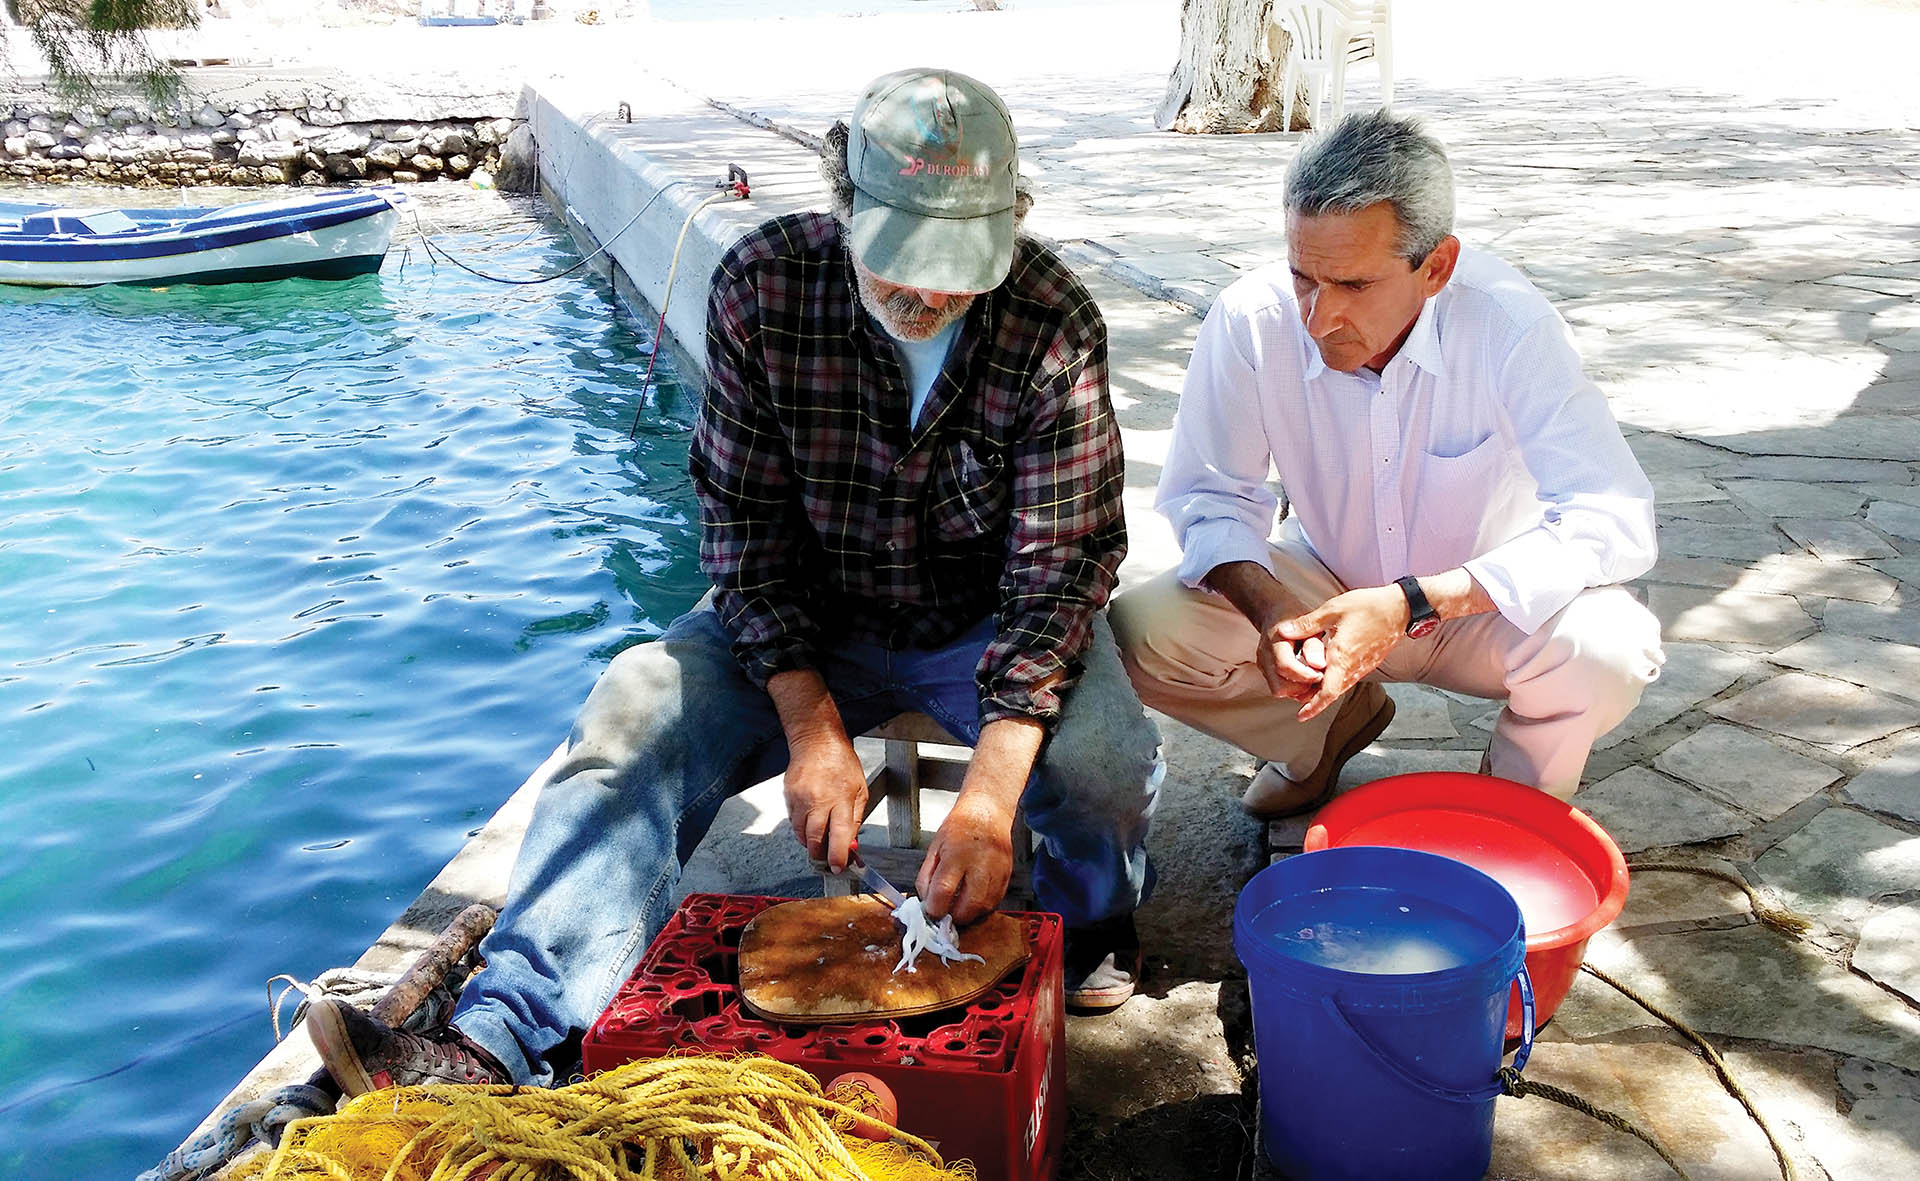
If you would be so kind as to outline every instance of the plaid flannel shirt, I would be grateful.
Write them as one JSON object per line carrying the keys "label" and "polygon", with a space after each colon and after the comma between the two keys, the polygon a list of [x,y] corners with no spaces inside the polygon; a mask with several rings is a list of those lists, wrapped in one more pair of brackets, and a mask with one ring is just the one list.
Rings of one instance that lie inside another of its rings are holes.
{"label": "plaid flannel shirt", "polygon": [[1093,613],[1106,604],[1125,548],[1122,445],[1108,395],[1106,327],[1090,295],[1050,250],[1022,238],[1007,280],[971,307],[914,428],[908,428],[909,396],[892,342],[859,304],[849,254],[832,215],[807,212],[773,219],[735,245],[716,268],[708,314],[708,388],[691,444],[690,467],[702,507],[701,563],[744,669],[760,685],[780,671],[813,666],[816,650],[845,638],[895,647],[936,647],[991,614],[996,632],[976,670],[982,724],[1009,716],[1057,720],[1060,694],[1079,674]]}

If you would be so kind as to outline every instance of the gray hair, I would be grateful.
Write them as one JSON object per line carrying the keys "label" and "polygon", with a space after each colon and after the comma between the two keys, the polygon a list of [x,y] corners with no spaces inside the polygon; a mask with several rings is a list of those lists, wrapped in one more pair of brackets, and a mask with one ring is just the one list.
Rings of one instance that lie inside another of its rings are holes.
{"label": "gray hair", "polygon": [[[820,173],[828,185],[833,215],[845,226],[851,221],[855,187],[851,178],[848,157],[849,125],[840,120],[825,135],[820,151]],[[1020,231],[1034,200],[1026,176],[1016,176],[1014,216],[1016,234]]]}
{"label": "gray hair", "polygon": [[1347,115],[1328,130],[1309,139],[1286,170],[1284,199],[1286,212],[1312,217],[1354,213],[1382,201],[1391,205],[1401,230],[1395,250],[1416,267],[1452,232],[1454,207],[1452,172],[1443,146],[1413,117],[1397,117],[1382,109]]}

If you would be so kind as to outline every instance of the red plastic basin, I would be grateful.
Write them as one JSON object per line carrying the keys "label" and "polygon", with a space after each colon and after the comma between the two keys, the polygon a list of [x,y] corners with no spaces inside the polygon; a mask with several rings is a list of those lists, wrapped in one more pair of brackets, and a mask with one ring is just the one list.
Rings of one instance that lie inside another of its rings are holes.
{"label": "red plastic basin", "polygon": [[[1388,777],[1343,795],[1321,810],[1305,837],[1306,852],[1338,846],[1388,846],[1422,850],[1466,862],[1499,881],[1518,902],[1526,925],[1526,963],[1536,998],[1536,1026],[1551,1017],[1569,989],[1591,936],[1619,916],[1630,886],[1624,857],[1611,837],[1583,812],[1541,791],[1510,781],[1468,773],[1430,772]],[[1521,1034],[1517,988],[1509,1008],[1507,1036]]]}

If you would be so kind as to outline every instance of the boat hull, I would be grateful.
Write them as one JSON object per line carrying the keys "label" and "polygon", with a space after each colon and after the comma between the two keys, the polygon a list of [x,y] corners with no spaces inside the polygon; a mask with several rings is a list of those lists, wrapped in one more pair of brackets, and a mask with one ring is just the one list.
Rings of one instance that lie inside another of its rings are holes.
{"label": "boat hull", "polygon": [[112,284],[163,285],[181,283],[203,284],[260,281],[294,277],[342,279],[379,270],[399,217],[392,204],[381,200],[207,227],[188,224],[174,232],[97,238],[80,237],[11,242],[0,239],[0,283],[41,287],[98,286]]}

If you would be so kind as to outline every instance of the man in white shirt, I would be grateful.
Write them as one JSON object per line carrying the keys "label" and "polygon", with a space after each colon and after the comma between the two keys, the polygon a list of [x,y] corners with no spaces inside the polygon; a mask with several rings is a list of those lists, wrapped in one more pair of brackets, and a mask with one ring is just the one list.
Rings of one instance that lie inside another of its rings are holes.
{"label": "man in white shirt", "polygon": [[[1384,112],[1352,115],[1305,145],[1286,173],[1287,261],[1255,271],[1222,293],[1204,322],[1192,355],[1156,500],[1183,546],[1179,568],[1115,599],[1110,618],[1142,701],[1265,760],[1242,799],[1247,811],[1269,818],[1312,811],[1331,794],[1342,764],[1386,729],[1394,709],[1380,682],[1409,680],[1504,702],[1482,770],[1571,798],[1595,741],[1625,718],[1663,662],[1657,620],[1620,584],[1648,570],[1656,556],[1652,491],[1596,387],[1583,374],[1566,326],[1542,295],[1510,265],[1463,247],[1452,234],[1452,175],[1443,148],[1414,121]],[[1266,484],[1271,464],[1293,510],[1271,541],[1279,499]]]}

